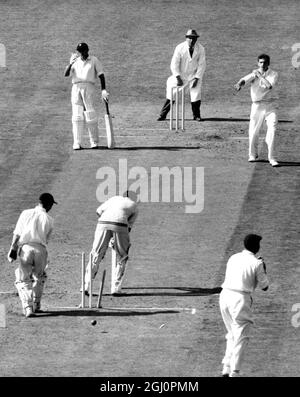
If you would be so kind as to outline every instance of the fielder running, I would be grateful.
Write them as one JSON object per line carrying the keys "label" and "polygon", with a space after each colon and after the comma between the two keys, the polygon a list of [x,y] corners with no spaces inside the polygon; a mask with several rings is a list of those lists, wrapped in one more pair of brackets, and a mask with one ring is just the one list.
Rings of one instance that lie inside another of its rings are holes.
{"label": "fielder running", "polygon": [[278,78],[278,73],[269,68],[270,62],[270,57],[265,54],[258,55],[258,68],[251,73],[240,79],[234,87],[238,92],[246,83],[251,83],[251,95],[252,103],[249,127],[249,162],[255,162],[258,157],[258,145],[259,133],[264,121],[266,121],[267,127],[267,131],[265,140],[268,147],[268,159],[270,164],[274,167],[279,165],[275,158],[274,149],[275,134],[278,121],[276,111],[276,100],[277,98],[273,88],[277,82]]}
{"label": "fielder running", "polygon": [[171,93],[172,87],[182,86],[189,82],[189,87],[192,111],[194,120],[198,121],[202,121],[200,113],[202,80],[206,65],[205,50],[203,46],[197,42],[199,36],[195,30],[191,29],[187,31],[185,41],[176,46],[171,62],[170,66],[172,74],[167,80],[166,97],[166,101],[161,110],[158,120],[159,121],[165,120],[170,109]]}
{"label": "fielder running", "polygon": [[[115,196],[109,199],[99,206],[96,212],[99,217],[94,237],[93,247],[91,251],[92,263],[92,279],[94,279],[98,271],[100,262],[104,257],[108,248],[111,239],[115,234],[114,249],[116,250],[117,260],[116,269],[112,269],[111,295],[117,295],[121,293],[121,288],[125,273],[130,245],[130,238],[129,234],[132,227],[137,218],[138,212],[135,193],[131,192],[126,192],[126,197],[120,196]],[[88,294],[90,276],[89,272],[90,268],[90,264],[87,265],[85,276],[85,293]]]}
{"label": "fielder running", "polygon": [[250,234],[245,237],[244,242],[245,249],[241,252],[231,256],[227,263],[225,278],[220,296],[220,308],[222,317],[227,330],[226,340],[227,340],[225,356],[222,361],[223,365],[222,375],[232,377],[240,376],[240,371],[244,352],[249,339],[249,334],[250,328],[253,323],[252,314],[252,299],[251,295],[257,286],[266,292],[269,284],[266,273],[266,267],[262,257],[256,258],[255,254],[259,252],[262,237],[254,234]]}
{"label": "fielder running", "polygon": [[14,229],[12,243],[8,255],[8,261],[13,262],[19,254],[19,265],[15,272],[15,285],[22,303],[23,313],[26,317],[33,317],[35,312],[41,311],[41,300],[45,282],[47,277],[46,270],[48,262],[47,244],[53,229],[53,219],[48,214],[54,204],[57,204],[50,193],[42,193],[39,198],[39,204],[33,209],[24,210],[21,214]]}
{"label": "fielder running", "polygon": [[108,101],[109,94],[106,90],[105,78],[101,62],[94,56],[89,56],[89,46],[85,43],[79,43],[76,49],[77,53],[71,55],[70,63],[65,70],[65,75],[67,78],[70,74],[72,78],[72,90],[71,94],[72,112],[73,150],[78,150],[82,149],[82,139],[86,122],[89,135],[91,149],[98,149],[99,138],[98,131],[98,118],[96,110],[96,86],[97,76],[100,80],[102,93],[102,99]]}

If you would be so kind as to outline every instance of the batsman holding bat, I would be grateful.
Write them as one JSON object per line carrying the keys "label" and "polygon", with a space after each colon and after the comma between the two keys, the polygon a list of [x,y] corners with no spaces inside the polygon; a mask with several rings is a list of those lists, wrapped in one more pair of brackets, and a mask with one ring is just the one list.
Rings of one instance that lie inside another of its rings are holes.
{"label": "batsman holding bat", "polygon": [[260,249],[261,236],[254,234],[249,234],[244,239],[244,250],[231,256],[227,263],[225,279],[222,285],[222,291],[220,295],[220,308],[222,317],[227,330],[225,355],[222,361],[223,367],[222,376],[236,377],[240,376],[240,371],[245,349],[249,339],[249,334],[250,328],[253,323],[252,314],[252,299],[251,295],[257,286],[265,292],[268,288],[269,284],[266,272],[266,268],[263,258],[255,256]]}
{"label": "batsman holding bat", "polygon": [[[121,196],[116,196],[112,197],[99,206],[96,212],[99,217],[94,237],[93,247],[91,251],[92,269],[92,279],[95,278],[101,261],[105,255],[112,237],[115,236],[114,246],[117,256],[117,260],[114,278],[112,281],[111,295],[117,295],[121,293],[121,286],[124,278],[130,245],[130,238],[129,233],[138,215],[138,210],[136,200],[136,193],[127,191],[125,197]],[[89,264],[86,269],[85,280],[85,290],[87,294],[89,290],[90,270]]]}
{"label": "batsman holding bat", "polygon": [[89,134],[91,148],[96,149],[98,148],[99,135],[98,132],[98,118],[96,110],[96,86],[97,78],[100,78],[102,100],[108,101],[109,94],[106,90],[105,78],[101,62],[94,56],[89,55],[89,46],[85,43],[79,43],[76,49],[77,52],[71,56],[70,63],[66,68],[65,75],[67,77],[71,75],[72,79],[72,91],[71,96],[72,110],[73,150],[78,150],[82,149],[82,138],[86,123]]}

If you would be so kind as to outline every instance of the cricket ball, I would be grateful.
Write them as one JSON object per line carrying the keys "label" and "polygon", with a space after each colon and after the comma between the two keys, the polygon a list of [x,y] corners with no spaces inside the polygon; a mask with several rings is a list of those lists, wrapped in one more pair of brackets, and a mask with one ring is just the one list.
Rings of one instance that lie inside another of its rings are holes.
{"label": "cricket ball", "polygon": [[91,322],[91,326],[92,324],[93,326],[97,324],[97,321],[96,320],[92,320]]}

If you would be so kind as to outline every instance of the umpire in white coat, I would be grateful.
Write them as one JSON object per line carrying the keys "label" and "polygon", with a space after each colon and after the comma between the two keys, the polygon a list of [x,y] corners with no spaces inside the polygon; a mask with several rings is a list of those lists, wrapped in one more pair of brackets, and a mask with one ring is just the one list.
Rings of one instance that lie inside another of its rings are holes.
{"label": "umpire in white coat", "polygon": [[254,256],[259,252],[261,236],[254,234],[250,234],[245,237],[244,242],[245,249],[241,252],[234,254],[229,258],[226,269],[225,279],[222,285],[222,291],[220,295],[220,308],[222,317],[227,330],[226,340],[227,340],[225,356],[222,361],[223,365],[223,376],[235,377],[240,376],[241,365],[246,346],[249,339],[249,331],[253,322],[252,315],[252,299],[251,295],[257,286],[265,291],[268,289],[269,284],[266,272],[266,267],[262,258]]}
{"label": "umpire in white coat", "polygon": [[191,29],[187,31],[185,41],[176,46],[171,62],[170,67],[172,74],[167,80],[166,101],[161,110],[158,120],[159,121],[165,120],[170,109],[171,93],[172,87],[181,86],[189,82],[189,87],[192,110],[194,120],[198,121],[202,121],[200,112],[201,100],[202,79],[206,66],[205,49],[201,44],[197,42],[199,36],[195,30]]}

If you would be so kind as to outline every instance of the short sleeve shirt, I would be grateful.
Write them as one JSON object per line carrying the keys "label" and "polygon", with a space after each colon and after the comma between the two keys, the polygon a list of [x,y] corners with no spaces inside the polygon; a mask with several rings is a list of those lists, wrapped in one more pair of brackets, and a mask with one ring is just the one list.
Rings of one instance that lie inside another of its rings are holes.
{"label": "short sleeve shirt", "polygon": [[242,252],[232,255],[229,259],[227,263],[225,278],[222,288],[226,288],[242,292],[252,293],[258,285],[262,289],[266,288],[269,284],[266,274],[263,267],[263,261],[255,257],[253,253],[245,249]]}

